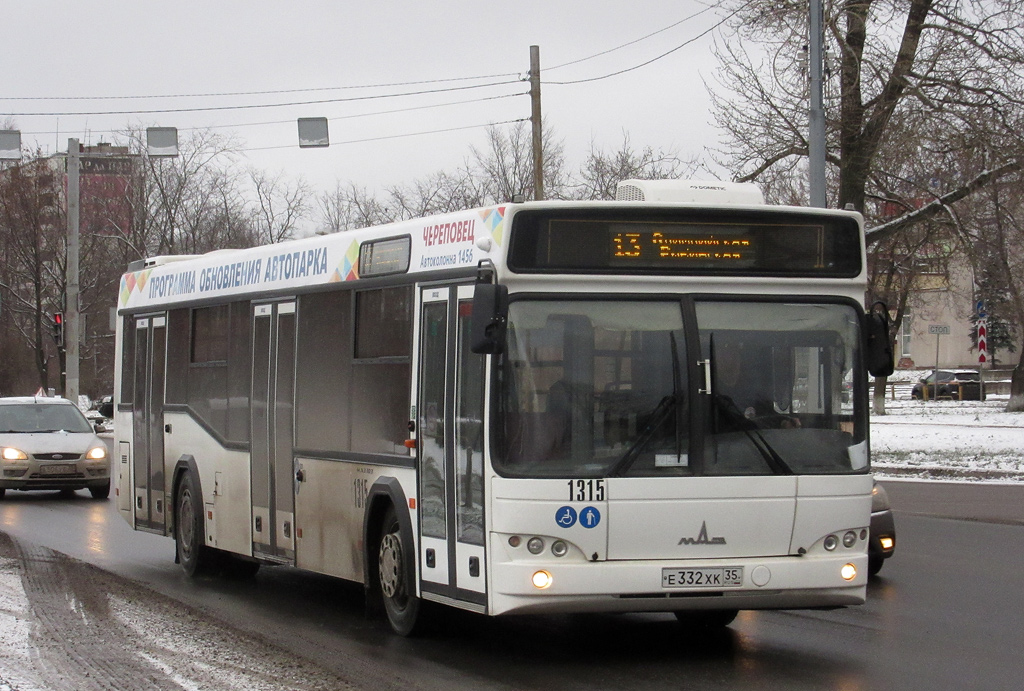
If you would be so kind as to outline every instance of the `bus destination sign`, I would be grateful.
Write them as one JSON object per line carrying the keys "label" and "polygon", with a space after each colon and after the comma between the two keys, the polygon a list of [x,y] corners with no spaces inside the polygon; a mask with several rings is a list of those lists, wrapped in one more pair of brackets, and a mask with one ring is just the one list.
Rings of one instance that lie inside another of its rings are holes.
{"label": "bus destination sign", "polygon": [[745,259],[749,263],[756,254],[753,238],[746,236],[725,236],[720,233],[668,233],[655,231],[651,232],[622,232],[612,234],[610,252],[615,264],[628,264],[635,261],[641,262],[653,259],[681,263],[697,261],[705,262],[742,263]]}
{"label": "bus destination sign", "polygon": [[514,271],[566,273],[623,273],[803,277],[856,277],[861,271],[860,228],[855,218],[820,214],[787,212],[755,215],[748,212],[652,210],[644,219],[627,219],[609,212],[592,211],[561,215],[545,210],[523,210],[514,216],[508,263]]}

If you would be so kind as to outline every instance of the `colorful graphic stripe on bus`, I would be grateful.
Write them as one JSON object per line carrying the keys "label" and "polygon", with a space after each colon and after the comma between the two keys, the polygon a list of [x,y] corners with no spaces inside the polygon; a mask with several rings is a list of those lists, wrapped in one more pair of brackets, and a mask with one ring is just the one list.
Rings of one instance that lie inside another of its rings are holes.
{"label": "colorful graphic stripe on bus", "polygon": [[127,304],[131,296],[132,291],[136,289],[141,293],[145,286],[153,269],[149,269],[139,272],[126,273],[122,276],[120,294],[120,302],[122,306]]}
{"label": "colorful graphic stripe on bus", "polygon": [[493,207],[495,208],[481,210],[480,214],[485,225],[489,228],[496,243],[500,246],[503,244],[503,226],[505,211],[505,207]]}
{"label": "colorful graphic stripe on bus", "polygon": [[340,282],[358,279],[358,274],[359,240],[354,240],[350,245],[346,252],[343,260],[332,276],[329,282]]}

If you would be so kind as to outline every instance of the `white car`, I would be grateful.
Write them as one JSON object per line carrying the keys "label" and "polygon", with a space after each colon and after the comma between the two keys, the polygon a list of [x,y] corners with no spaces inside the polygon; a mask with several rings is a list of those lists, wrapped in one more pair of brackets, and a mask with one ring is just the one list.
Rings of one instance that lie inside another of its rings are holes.
{"label": "white car", "polygon": [[106,499],[110,491],[110,460],[107,446],[77,407],[69,401],[58,398],[30,397],[0,398],[0,499],[9,490],[58,490],[67,495],[79,489],[88,489],[95,499]]}

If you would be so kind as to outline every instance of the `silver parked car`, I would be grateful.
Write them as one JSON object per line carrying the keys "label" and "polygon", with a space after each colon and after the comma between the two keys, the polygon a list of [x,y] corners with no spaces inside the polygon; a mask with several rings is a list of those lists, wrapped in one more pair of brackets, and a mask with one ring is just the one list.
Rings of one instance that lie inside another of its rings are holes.
{"label": "silver parked car", "polygon": [[77,407],[69,401],[57,398],[30,397],[0,398],[0,465],[2,472],[0,479],[0,499],[9,490],[57,490],[67,494],[86,487],[95,499],[106,499],[110,491],[110,462],[107,446]]}

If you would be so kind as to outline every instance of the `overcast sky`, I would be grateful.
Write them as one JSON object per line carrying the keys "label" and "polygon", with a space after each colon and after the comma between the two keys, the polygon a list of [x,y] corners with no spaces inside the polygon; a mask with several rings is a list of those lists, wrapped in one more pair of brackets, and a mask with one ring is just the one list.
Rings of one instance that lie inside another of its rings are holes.
{"label": "overcast sky", "polygon": [[[141,0],[17,0],[4,6],[3,72],[0,82],[0,123],[11,114],[26,146],[40,146],[45,152],[65,151],[69,136],[90,144],[113,139],[115,131],[130,125],[216,128],[239,139],[247,155],[240,163],[303,176],[319,190],[332,188],[336,180],[351,181],[373,190],[460,165],[472,146],[484,145],[486,124],[529,118],[528,83],[516,81],[529,70],[529,46],[540,45],[544,119],[564,141],[569,162],[576,168],[592,145],[614,150],[628,131],[634,147],[670,148],[687,157],[716,142],[703,79],[712,78],[711,35],[696,38],[722,18],[695,0],[522,0],[513,3],[463,0],[346,2],[331,1],[180,0],[163,4]],[[329,117],[331,146],[325,150],[297,149],[296,118]],[[140,111],[308,102],[333,101],[302,105],[191,112],[144,113]],[[663,32],[587,61],[565,65],[640,39],[664,28]],[[454,128],[451,132],[359,142],[363,140]],[[183,94],[226,94],[184,98],[116,98]],[[645,63],[677,48],[673,53],[619,76],[601,77]],[[440,90],[436,93],[379,98],[384,95]],[[482,80],[436,81],[483,76]],[[351,87],[405,84],[373,89]]]}

